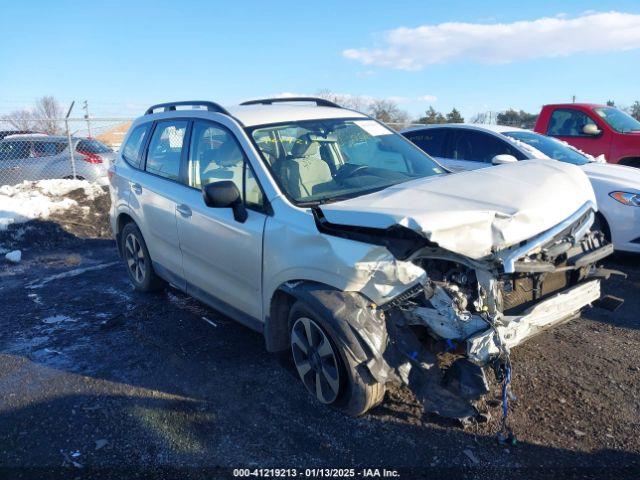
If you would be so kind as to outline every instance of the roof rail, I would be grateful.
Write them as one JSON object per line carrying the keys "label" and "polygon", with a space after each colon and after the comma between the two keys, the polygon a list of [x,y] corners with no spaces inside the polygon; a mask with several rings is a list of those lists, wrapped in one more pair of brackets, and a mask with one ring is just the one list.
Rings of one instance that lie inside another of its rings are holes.
{"label": "roof rail", "polygon": [[276,98],[269,98],[252,100],[243,102],[239,105],[245,106],[250,105],[270,105],[274,103],[301,102],[314,102],[318,106],[330,107],[339,108],[344,108],[339,105],[331,101],[322,98],[314,97],[278,97]]}
{"label": "roof rail", "polygon": [[164,112],[175,111],[177,106],[199,106],[206,107],[208,111],[218,112],[224,114],[231,116],[229,112],[225,108],[218,104],[214,102],[208,101],[181,101],[177,102],[171,102],[153,105],[145,111],[145,115],[153,114],[154,110],[162,108]]}

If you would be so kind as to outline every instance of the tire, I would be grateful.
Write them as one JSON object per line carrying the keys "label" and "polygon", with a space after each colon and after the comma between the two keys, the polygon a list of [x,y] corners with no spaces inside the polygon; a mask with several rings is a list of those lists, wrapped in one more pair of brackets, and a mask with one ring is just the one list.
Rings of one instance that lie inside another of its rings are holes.
{"label": "tire", "polygon": [[[339,340],[339,336],[331,333],[330,323],[314,312],[304,302],[298,301],[292,306],[289,315],[289,326],[291,351],[293,362],[299,377],[307,390],[320,402],[351,416],[360,416],[383,401],[386,387],[372,378],[364,378],[344,344]],[[336,322],[339,328],[349,328]]]}
{"label": "tire", "polygon": [[121,236],[121,250],[126,265],[127,273],[135,289],[144,292],[151,292],[159,290],[164,287],[164,282],[154,271],[149,253],[143,237],[137,226],[133,223],[129,223],[124,226]]}

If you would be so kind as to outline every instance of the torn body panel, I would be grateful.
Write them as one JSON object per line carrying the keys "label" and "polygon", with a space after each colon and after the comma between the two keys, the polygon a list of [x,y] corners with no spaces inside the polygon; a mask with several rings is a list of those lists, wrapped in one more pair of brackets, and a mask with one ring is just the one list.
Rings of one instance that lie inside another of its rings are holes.
{"label": "torn body panel", "polygon": [[[353,330],[365,330],[365,324],[374,325],[367,318],[380,316],[386,319],[383,344],[374,332],[368,331],[368,351],[385,361],[375,361],[376,373],[371,374],[379,381],[397,381],[407,384],[423,402],[427,410],[448,417],[467,419],[478,413],[472,403],[487,391],[483,367],[507,361],[510,350],[538,333],[567,321],[600,297],[600,270],[594,265],[598,260],[611,253],[611,248],[600,232],[590,230],[593,220],[594,205],[588,202],[550,229],[512,247],[478,260],[448,251],[428,241],[417,241],[407,259],[425,273],[424,277],[401,295],[356,316],[359,320]],[[319,216],[320,228],[341,236],[340,227]],[[455,349],[456,360],[444,368],[439,357],[447,350],[450,356]],[[369,228],[365,234],[375,236],[376,243],[384,244],[383,233]],[[349,239],[354,230],[349,228],[345,237]]]}

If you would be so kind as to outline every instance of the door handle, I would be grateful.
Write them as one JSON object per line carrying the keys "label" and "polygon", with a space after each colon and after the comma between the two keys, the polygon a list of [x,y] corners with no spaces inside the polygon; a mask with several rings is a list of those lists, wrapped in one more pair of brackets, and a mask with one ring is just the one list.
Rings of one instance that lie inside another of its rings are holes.
{"label": "door handle", "polygon": [[139,195],[142,194],[142,188],[140,184],[136,183],[132,183],[131,186],[131,188],[134,192],[135,193]]}
{"label": "door handle", "polygon": [[187,205],[181,204],[176,207],[176,210],[184,217],[191,217],[192,213],[192,210]]}

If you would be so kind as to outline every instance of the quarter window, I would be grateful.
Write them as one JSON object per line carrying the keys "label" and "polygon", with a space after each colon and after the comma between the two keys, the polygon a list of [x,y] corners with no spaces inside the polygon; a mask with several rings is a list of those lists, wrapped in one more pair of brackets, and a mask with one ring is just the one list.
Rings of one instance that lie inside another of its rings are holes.
{"label": "quarter window", "polygon": [[187,121],[163,121],[157,123],[155,130],[151,139],[148,151],[146,165],[146,171],[153,174],[169,179],[178,181],[179,177],[181,157],[184,138],[187,126]]}
{"label": "quarter window", "polygon": [[591,124],[596,125],[596,123],[586,114],[581,111],[573,109],[558,109],[553,112],[551,116],[547,132],[548,135],[553,136],[584,136],[583,129],[585,126]]}
{"label": "quarter window", "polygon": [[209,123],[201,122],[195,122],[192,130],[188,170],[188,177],[189,185],[199,189],[208,184],[220,181],[229,180],[234,182],[238,188],[246,205],[260,208],[264,204],[263,195],[253,172],[234,136],[227,130]]}
{"label": "quarter window", "polygon": [[150,127],[149,123],[146,124],[142,125],[135,128],[124,145],[122,151],[122,155],[126,162],[139,169],[140,164],[141,152]]}

